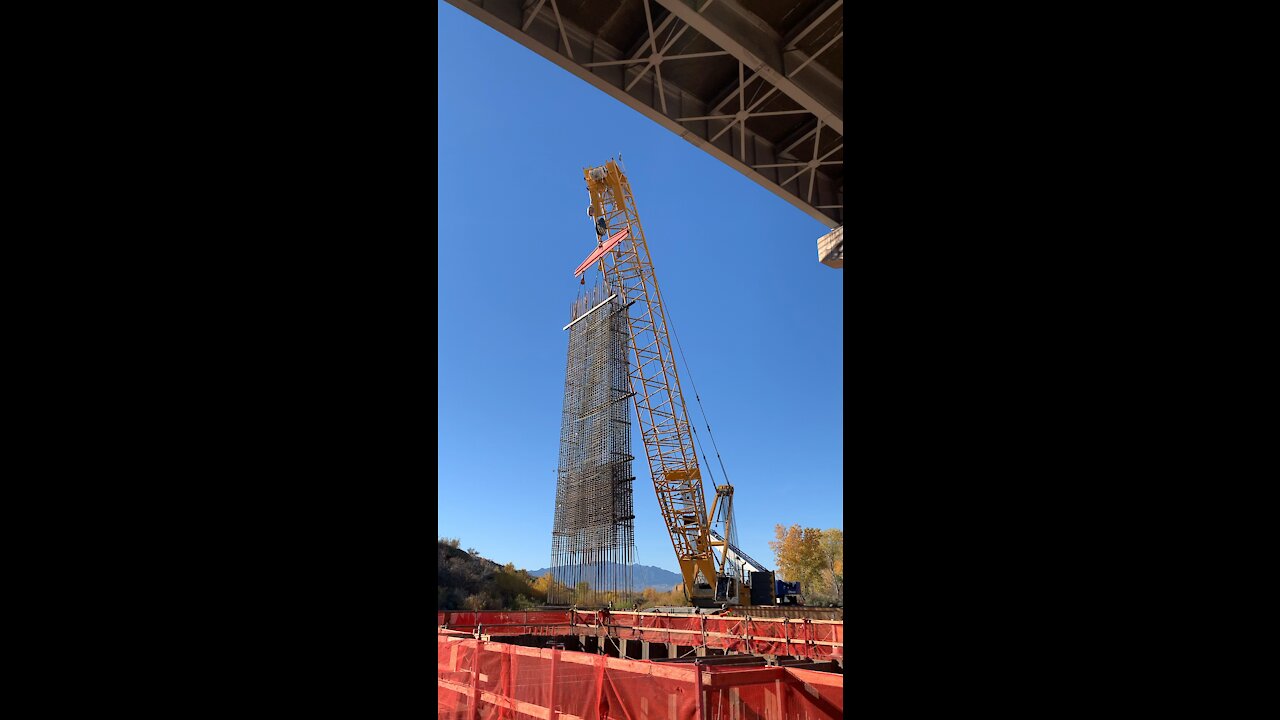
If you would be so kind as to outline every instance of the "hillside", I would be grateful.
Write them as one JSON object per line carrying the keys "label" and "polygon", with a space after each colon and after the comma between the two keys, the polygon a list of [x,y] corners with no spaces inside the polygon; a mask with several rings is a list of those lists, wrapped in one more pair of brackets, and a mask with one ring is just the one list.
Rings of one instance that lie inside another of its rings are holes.
{"label": "hillside", "polygon": [[[438,543],[437,588],[437,610],[510,610],[533,609],[543,605],[553,584],[548,576],[550,570],[545,567],[532,573],[517,569],[511,563],[501,565],[470,550],[461,550],[457,539],[439,538]],[[632,567],[635,598],[622,600],[637,607],[651,607],[657,605],[679,605],[685,603],[679,587],[682,580],[678,574],[654,566],[636,565]],[[568,590],[554,583],[560,598]]]}
{"label": "hillside", "polygon": [[438,543],[437,587],[437,610],[480,610],[529,609],[545,602],[546,589],[536,587],[536,579],[523,571],[515,569],[511,564],[504,566],[473,553],[459,549],[457,540],[441,539]]}
{"label": "hillside", "polygon": [[[682,575],[654,566],[642,565],[632,565],[632,590],[642,590],[646,588],[651,588],[668,591],[674,586],[683,582]],[[551,571],[548,567],[528,572],[532,577],[539,578]],[[621,565],[612,562],[610,569],[616,571]]]}

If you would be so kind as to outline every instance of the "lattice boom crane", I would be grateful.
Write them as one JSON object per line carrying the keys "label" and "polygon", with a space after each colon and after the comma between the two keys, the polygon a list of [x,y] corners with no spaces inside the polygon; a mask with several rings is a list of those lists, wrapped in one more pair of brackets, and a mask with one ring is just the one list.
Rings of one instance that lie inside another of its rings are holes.
{"label": "lattice boom crane", "polygon": [[[630,327],[630,388],[657,498],[675,550],[689,599],[696,605],[739,604],[739,590],[743,580],[739,573],[727,574],[725,565],[730,556],[725,551],[731,531],[733,486],[719,485],[709,514],[706,507],[702,477],[669,334],[667,318],[632,190],[626,176],[612,159],[604,165],[583,170],[591,202],[589,212],[595,223],[598,246],[576,270],[578,276],[594,265],[603,274],[607,292],[617,296]],[[713,537],[709,518],[725,522],[722,537]],[[713,548],[721,550],[718,562]]]}

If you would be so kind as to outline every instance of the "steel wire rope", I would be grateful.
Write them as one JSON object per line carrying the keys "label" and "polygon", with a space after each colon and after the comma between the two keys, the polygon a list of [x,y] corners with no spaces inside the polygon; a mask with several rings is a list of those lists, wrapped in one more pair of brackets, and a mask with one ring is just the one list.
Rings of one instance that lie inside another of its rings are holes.
{"label": "steel wire rope", "polygon": [[[732,482],[729,478],[711,428],[705,408],[702,404],[687,358],[680,343],[670,310],[666,309],[667,323],[670,327],[690,381],[691,388],[695,394],[695,399],[709,435],[726,483],[732,488]],[[729,544],[738,545],[736,524],[731,505],[726,512],[725,532],[724,539]],[[715,485],[714,475],[708,467],[708,473],[714,489]],[[737,562],[733,562],[735,569],[740,573],[741,569]],[[691,424],[694,437],[697,437],[696,426]],[[713,524],[714,518],[708,517],[708,522]]]}
{"label": "steel wire rope", "polygon": [[[728,477],[718,446],[714,439],[714,434],[709,423],[709,419],[701,402],[691,370],[678,336],[670,310],[666,307],[667,323],[671,329],[672,336],[674,337],[693,390],[698,407],[703,419],[725,479],[726,483],[732,486],[732,482]],[[696,425],[692,429],[696,437]]]}

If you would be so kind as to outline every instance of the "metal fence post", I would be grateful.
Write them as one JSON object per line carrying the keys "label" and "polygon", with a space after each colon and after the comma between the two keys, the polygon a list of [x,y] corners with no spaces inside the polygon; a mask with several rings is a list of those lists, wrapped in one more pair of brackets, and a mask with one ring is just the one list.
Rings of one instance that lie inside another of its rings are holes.
{"label": "metal fence post", "polygon": [[597,686],[595,702],[596,716],[600,720],[604,720],[605,716],[603,709],[603,696],[605,668],[607,661],[607,655],[599,655],[596,676]]}
{"label": "metal fence post", "polygon": [[[513,679],[514,658],[512,653],[513,645],[503,645],[502,660],[500,673],[501,675],[500,694],[504,700],[514,700]],[[509,720],[512,716],[512,710],[504,703],[499,706],[499,720]]]}
{"label": "metal fence post", "polygon": [[696,717],[699,720],[705,720],[705,714],[702,679],[702,669],[701,660],[694,660],[693,667],[695,674],[695,698]]}
{"label": "metal fence post", "polygon": [[556,697],[557,693],[556,678],[556,673],[560,656],[560,651],[552,647],[551,654],[551,662],[550,685],[549,701],[550,719],[555,720],[559,714],[556,708]]}
{"label": "metal fence post", "polygon": [[480,656],[482,643],[475,641],[476,645],[473,660],[471,690],[471,701],[470,716],[471,720],[478,720],[479,716],[479,687],[480,665]]}

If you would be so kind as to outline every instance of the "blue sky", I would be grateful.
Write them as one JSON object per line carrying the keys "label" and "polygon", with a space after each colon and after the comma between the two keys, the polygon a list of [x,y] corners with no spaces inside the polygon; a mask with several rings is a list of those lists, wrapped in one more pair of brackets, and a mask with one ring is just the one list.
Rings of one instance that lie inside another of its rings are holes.
{"label": "blue sky", "polygon": [[[762,562],[774,562],[768,545],[775,524],[843,528],[843,271],[820,265],[815,241],[827,227],[666,129],[452,6],[439,1],[438,148],[439,535],[457,538],[489,559],[531,569],[549,566],[558,448],[570,305],[580,287],[572,271],[595,246],[582,170],[622,153],[671,323],[678,335],[735,493],[741,548]],[[654,494],[634,422],[637,563],[678,570]],[[681,375],[705,467],[724,481],[682,365]]]}

